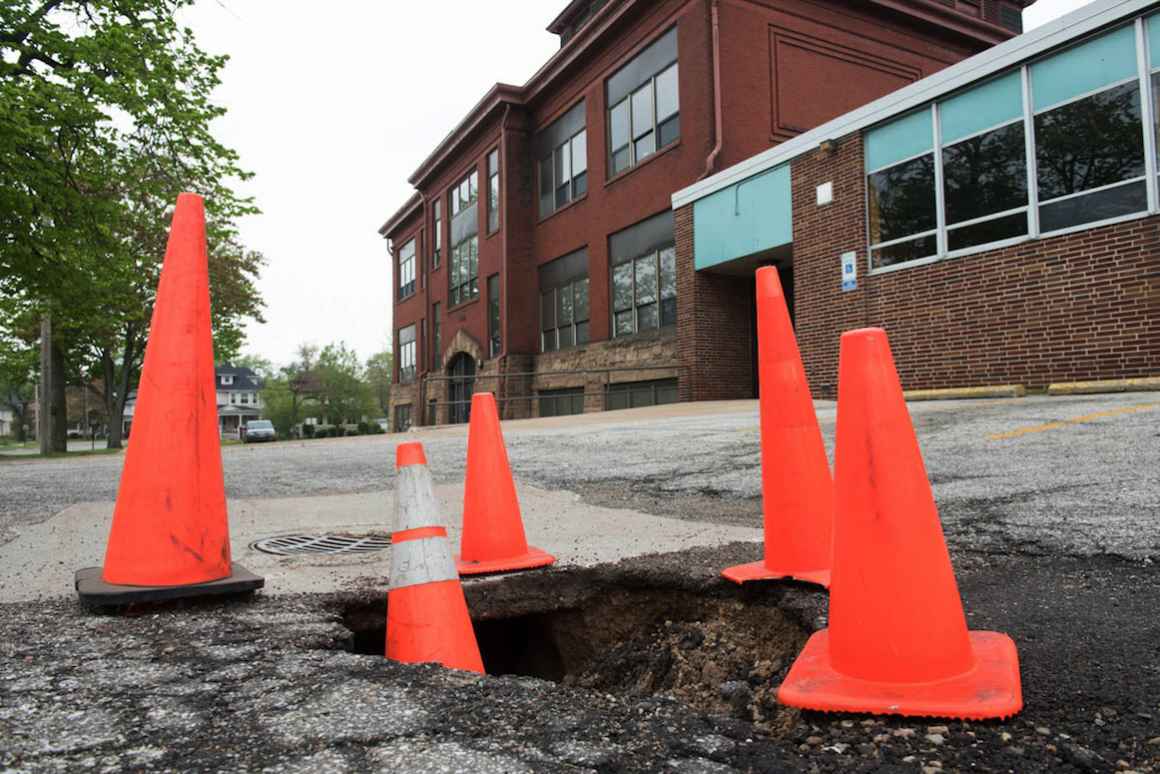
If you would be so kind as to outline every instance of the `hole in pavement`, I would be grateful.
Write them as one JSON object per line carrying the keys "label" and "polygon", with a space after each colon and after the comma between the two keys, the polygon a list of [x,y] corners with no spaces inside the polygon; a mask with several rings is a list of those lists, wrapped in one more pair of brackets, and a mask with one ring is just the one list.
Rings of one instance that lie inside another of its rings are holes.
{"label": "hole in pavement", "polygon": [[[799,620],[776,604],[785,591],[777,584],[759,584],[752,588],[718,588],[703,592],[672,588],[607,587],[579,597],[552,591],[567,573],[553,573],[535,587],[539,608],[529,613],[526,595],[519,600],[520,611],[505,615],[504,603],[487,605],[486,616],[473,621],[486,672],[493,675],[523,675],[602,692],[636,696],[664,694],[701,711],[730,715],[754,723],[769,734],[784,731],[795,721],[796,711],[777,705],[775,691],[809,634]],[[384,600],[345,607],[341,620],[352,634],[345,646],[354,652],[381,658],[384,654],[386,605]],[[472,604],[473,614],[479,615],[479,604]]]}

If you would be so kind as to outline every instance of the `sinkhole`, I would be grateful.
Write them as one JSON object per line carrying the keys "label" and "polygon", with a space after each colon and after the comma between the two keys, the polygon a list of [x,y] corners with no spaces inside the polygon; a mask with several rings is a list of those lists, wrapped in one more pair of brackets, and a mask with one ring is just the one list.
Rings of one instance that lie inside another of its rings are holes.
{"label": "sinkhole", "polygon": [[[722,582],[698,589],[650,584],[593,582],[591,577],[571,578],[568,571],[542,574],[534,583],[527,574],[500,579],[487,585],[464,584],[477,640],[487,674],[529,676],[583,689],[633,696],[664,694],[697,710],[728,715],[756,724],[760,729],[774,734],[792,724],[795,711],[776,703],[776,690],[812,630],[806,620],[824,604],[824,595],[795,584],[772,583],[738,587]],[[382,599],[345,606],[341,620],[351,634],[341,646],[360,654],[383,658],[387,601]],[[796,595],[797,605],[785,605],[786,594]]]}

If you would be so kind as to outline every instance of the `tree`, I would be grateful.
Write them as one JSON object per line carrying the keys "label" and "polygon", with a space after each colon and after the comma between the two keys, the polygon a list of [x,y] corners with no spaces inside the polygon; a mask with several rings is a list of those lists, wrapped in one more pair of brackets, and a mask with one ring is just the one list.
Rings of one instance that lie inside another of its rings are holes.
{"label": "tree", "polygon": [[375,399],[379,412],[378,416],[387,416],[389,412],[389,403],[393,369],[393,354],[389,351],[382,351],[370,357],[366,363],[366,377]]}
{"label": "tree", "polygon": [[194,190],[206,196],[215,346],[220,360],[237,356],[246,317],[259,318],[261,303],[253,287],[263,258],[238,244],[236,220],[257,211],[252,201],[237,196],[225,182],[250,177],[238,166],[236,153],[215,141],[210,123],[225,112],[209,99],[227,59],[200,51],[189,30],[178,27],[174,14],[193,0],[5,0],[0,3],[0,289],[12,315],[35,316],[51,313],[54,325],[53,358],[67,362],[71,370],[99,376],[110,421],[110,446],[118,447],[124,402],[140,371],[170,210],[180,190]]}
{"label": "tree", "polygon": [[13,414],[13,434],[18,442],[27,441],[27,428],[31,423],[30,408],[35,399],[35,382],[36,350],[11,337],[0,334],[0,408],[10,409]]}
{"label": "tree", "polygon": [[325,417],[330,424],[340,424],[359,421],[365,416],[375,411],[374,399],[369,386],[365,380],[361,365],[355,352],[346,346],[344,342],[324,346],[318,356],[318,361],[314,369],[319,383],[319,400]]}
{"label": "tree", "polygon": [[270,360],[261,356],[252,354],[244,354],[227,361],[237,367],[249,368],[264,381],[270,379],[277,378],[278,372]]}

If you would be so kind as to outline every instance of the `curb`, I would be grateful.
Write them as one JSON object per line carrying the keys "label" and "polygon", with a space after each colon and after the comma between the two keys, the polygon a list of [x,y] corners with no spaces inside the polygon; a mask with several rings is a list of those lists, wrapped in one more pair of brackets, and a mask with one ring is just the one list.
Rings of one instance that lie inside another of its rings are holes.
{"label": "curb", "polygon": [[1143,391],[1160,391],[1160,377],[1137,378],[1057,383],[1049,385],[1047,391],[1048,395],[1075,395]]}
{"label": "curb", "polygon": [[904,391],[903,396],[907,402],[918,401],[964,399],[999,398],[1022,398],[1026,393],[1025,387],[1020,384],[1005,385],[917,390]]}

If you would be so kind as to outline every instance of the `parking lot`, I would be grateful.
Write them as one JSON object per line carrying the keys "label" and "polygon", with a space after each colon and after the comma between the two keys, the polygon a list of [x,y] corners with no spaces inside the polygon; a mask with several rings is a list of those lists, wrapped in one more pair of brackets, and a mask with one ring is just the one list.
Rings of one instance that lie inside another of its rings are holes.
{"label": "parking lot", "polygon": [[[0,461],[0,621],[0,765],[22,772],[90,769],[356,771],[383,765],[400,770],[560,771],[905,770],[928,768],[1010,771],[1160,770],[1160,392],[1111,395],[913,403],[911,408],[972,628],[1006,630],[1020,647],[1026,710],[1007,722],[974,723],[800,713],[775,706],[765,689],[783,679],[798,640],[824,622],[825,596],[789,582],[741,591],[716,579],[719,568],[759,556],[760,488],[756,403],[686,404],[578,417],[505,423],[509,454],[529,509],[529,531],[565,528],[576,559],[548,572],[467,585],[474,616],[494,622],[497,649],[563,632],[593,646],[558,674],[513,660],[506,676],[484,678],[386,662],[372,653],[386,582],[373,562],[346,572],[338,559],[305,568],[290,562],[267,577],[313,573],[315,586],[271,583],[252,601],[142,610],[122,618],[81,611],[66,581],[55,592],[13,572],[22,536],[56,534],[55,553],[39,557],[36,577],[61,577],[99,556],[99,546],[60,537],[63,531],[102,530],[116,492],[121,456]],[[223,457],[231,509],[256,535],[348,520],[389,530],[394,446],[401,440],[423,440],[450,521],[457,518],[465,452],[465,427],[406,434],[224,448]],[[819,402],[819,418],[832,455],[835,404]]]}

